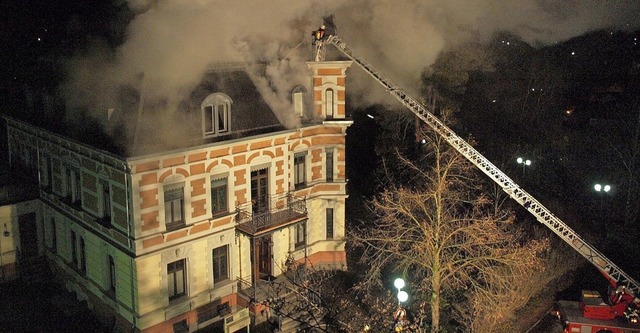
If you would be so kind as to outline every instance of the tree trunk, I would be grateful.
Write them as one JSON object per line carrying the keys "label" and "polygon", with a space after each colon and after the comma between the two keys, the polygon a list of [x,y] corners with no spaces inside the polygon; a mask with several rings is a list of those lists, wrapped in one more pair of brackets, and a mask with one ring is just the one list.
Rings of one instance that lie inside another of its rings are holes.
{"label": "tree trunk", "polygon": [[440,278],[434,271],[433,284],[432,286],[433,290],[431,296],[430,304],[431,310],[431,332],[438,332],[439,328],[440,310]]}

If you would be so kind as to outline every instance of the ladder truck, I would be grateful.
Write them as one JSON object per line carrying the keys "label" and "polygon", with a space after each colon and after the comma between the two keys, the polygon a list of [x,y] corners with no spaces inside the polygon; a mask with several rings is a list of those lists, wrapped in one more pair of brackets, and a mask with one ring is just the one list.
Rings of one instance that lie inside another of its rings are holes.
{"label": "ladder truck", "polygon": [[423,105],[386,77],[361,57],[357,56],[349,46],[337,35],[326,35],[322,26],[318,31],[313,31],[313,42],[315,49],[315,61],[324,61],[325,55],[324,47],[330,44],[334,46],[343,54],[356,63],[416,116],[429,126],[459,152],[496,183],[514,200],[528,211],[541,223],[545,225],[598,269],[610,283],[614,291],[606,300],[596,291],[583,291],[580,302],[559,301],[557,314],[563,323],[565,333],[573,332],[584,333],[619,333],[640,332],[638,309],[640,299],[635,297],[640,293],[640,284],[628,275],[595,248],[588,243],[559,218],[523,189],[440,120]]}

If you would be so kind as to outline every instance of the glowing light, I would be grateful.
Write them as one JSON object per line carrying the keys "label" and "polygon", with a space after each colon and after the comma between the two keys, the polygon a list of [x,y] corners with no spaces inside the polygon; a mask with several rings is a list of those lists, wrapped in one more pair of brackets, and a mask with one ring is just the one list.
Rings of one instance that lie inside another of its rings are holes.
{"label": "glowing light", "polygon": [[407,301],[408,299],[408,293],[404,291],[399,291],[397,297],[399,302],[402,303]]}
{"label": "glowing light", "polygon": [[530,165],[531,165],[531,160],[526,159],[526,160],[520,157],[517,158],[517,163],[519,164],[523,164],[527,166]]}
{"label": "glowing light", "polygon": [[400,289],[404,288],[405,284],[405,282],[402,278],[398,278],[394,280],[394,284],[395,288]]}

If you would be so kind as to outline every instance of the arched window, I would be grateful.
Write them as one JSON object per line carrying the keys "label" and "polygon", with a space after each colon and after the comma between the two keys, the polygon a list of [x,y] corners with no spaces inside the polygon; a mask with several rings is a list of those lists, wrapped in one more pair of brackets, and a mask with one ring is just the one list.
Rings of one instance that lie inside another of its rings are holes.
{"label": "arched window", "polygon": [[203,117],[202,116],[203,124],[203,133],[205,137],[223,134],[230,131],[230,119],[231,105],[233,102],[230,97],[222,93],[214,93],[205,98],[201,106]]}
{"label": "arched window", "polygon": [[332,89],[326,89],[325,94],[325,113],[326,117],[331,118],[333,118],[334,114],[335,103],[334,102],[334,90]]}

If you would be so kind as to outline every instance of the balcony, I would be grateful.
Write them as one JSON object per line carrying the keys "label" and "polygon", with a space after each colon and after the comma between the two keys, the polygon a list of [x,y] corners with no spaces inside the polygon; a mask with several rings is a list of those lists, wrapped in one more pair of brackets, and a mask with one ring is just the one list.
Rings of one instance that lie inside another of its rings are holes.
{"label": "balcony", "polygon": [[271,197],[262,210],[250,204],[240,205],[237,210],[237,230],[251,236],[256,236],[289,226],[307,219],[307,215],[306,198],[298,198],[288,194]]}

